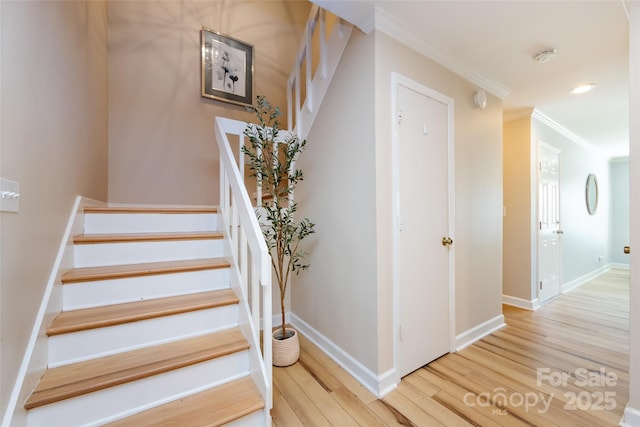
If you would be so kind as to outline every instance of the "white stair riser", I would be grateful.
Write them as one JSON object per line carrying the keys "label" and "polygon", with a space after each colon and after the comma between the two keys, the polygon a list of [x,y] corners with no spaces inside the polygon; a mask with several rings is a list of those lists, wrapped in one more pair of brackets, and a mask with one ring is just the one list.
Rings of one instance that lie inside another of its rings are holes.
{"label": "white stair riser", "polygon": [[230,288],[230,272],[228,268],[215,269],[187,272],[141,276],[119,279],[102,280],[64,284],[63,289],[63,311],[114,304],[176,295]]}
{"label": "white stair riser", "polygon": [[225,424],[225,427],[253,427],[264,426],[266,425],[265,414],[265,410],[261,410],[248,415],[237,420],[229,423]]}
{"label": "white stair riser", "polygon": [[119,325],[53,336],[49,338],[49,367],[57,366],[81,361],[155,344],[166,342],[228,328],[238,325],[238,305],[232,305],[190,312],[150,319]]}
{"label": "white stair riser", "polygon": [[218,223],[218,214],[145,214],[141,213],[133,214],[107,214],[89,213],[84,215],[84,234],[91,234],[135,233],[154,232],[184,232],[217,231]]}
{"label": "white stair riser", "polygon": [[212,240],[196,240],[153,242],[117,243],[101,244],[83,244],[74,246],[74,264],[76,268],[153,262],[172,261],[203,258],[218,257],[223,256],[223,243],[222,239]]}
{"label": "white stair riser", "polygon": [[248,358],[245,351],[161,374],[136,381],[87,394],[30,410],[28,414],[28,425],[40,427],[97,426],[132,414],[230,381],[248,374]]}

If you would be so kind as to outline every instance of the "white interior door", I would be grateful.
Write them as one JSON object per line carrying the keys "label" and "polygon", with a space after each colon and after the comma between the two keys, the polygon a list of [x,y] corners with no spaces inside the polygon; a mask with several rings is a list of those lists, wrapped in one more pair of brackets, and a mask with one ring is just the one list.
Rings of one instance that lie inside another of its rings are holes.
{"label": "white interior door", "polygon": [[538,281],[538,298],[541,304],[550,300],[560,294],[561,279],[561,238],[562,232],[560,218],[559,150],[540,142],[539,147],[539,183],[538,206],[539,210]]}
{"label": "white interior door", "polygon": [[398,371],[402,377],[450,351],[450,295],[449,258],[450,244],[443,245],[443,239],[450,238],[449,215],[448,160],[448,105],[418,91],[397,85],[397,173],[398,185],[397,198],[398,227],[397,254],[399,314],[398,343]]}

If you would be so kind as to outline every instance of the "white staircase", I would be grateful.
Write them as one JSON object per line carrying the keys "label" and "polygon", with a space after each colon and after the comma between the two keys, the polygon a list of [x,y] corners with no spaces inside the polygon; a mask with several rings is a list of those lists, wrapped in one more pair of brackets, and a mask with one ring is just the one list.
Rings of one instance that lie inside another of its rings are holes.
{"label": "white staircase", "polygon": [[305,27],[305,33],[297,53],[295,62],[287,84],[288,116],[288,130],[296,132],[301,139],[306,139],[312,126],[353,30],[353,25],[317,5],[313,5]]}
{"label": "white staircase", "polygon": [[232,289],[235,269],[218,211],[208,208],[144,208],[100,207],[84,209],[84,234],[74,238],[74,268],[61,276],[63,311],[47,328],[49,364],[37,387],[25,403],[28,426],[59,427],[112,424],[119,426],[166,425],[195,426],[232,424],[251,426],[270,424],[267,401],[253,380],[252,352],[260,352],[241,320],[247,318],[242,289]]}
{"label": "white staircase", "polygon": [[[271,330],[271,260],[241,175],[242,155],[234,156],[227,136],[234,135],[243,145],[245,123],[216,117],[216,140],[220,155],[219,210],[206,209],[145,207],[141,208],[119,207],[86,208],[72,214],[38,313],[24,359],[2,426],[59,427],[110,425],[117,426],[271,426],[272,388],[271,340],[260,343],[260,330]],[[306,138],[352,31],[352,25],[313,6],[288,86],[289,129]],[[32,394],[35,373],[41,372],[44,359],[48,366]],[[72,250],[66,242],[81,223],[84,231],[74,238]],[[63,312],[47,327],[51,312],[56,313]],[[59,271],[71,267],[60,279]]]}

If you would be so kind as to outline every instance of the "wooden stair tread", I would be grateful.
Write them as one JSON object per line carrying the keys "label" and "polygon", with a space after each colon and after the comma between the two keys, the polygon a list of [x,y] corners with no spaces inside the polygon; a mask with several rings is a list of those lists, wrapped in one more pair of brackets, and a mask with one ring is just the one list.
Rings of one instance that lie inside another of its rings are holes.
{"label": "wooden stair tread", "polygon": [[139,349],[46,370],[35,389],[26,401],[24,406],[27,410],[125,383],[188,366],[248,349],[250,345],[238,327],[227,330],[154,346]]}
{"label": "wooden stair tread", "polygon": [[144,263],[112,266],[87,267],[72,269],[62,275],[61,279],[62,283],[71,283],[142,276],[158,274],[163,274],[213,269],[226,268],[230,267],[229,261],[225,258],[206,258],[200,259]]}
{"label": "wooden stair tread", "polygon": [[146,206],[85,206],[83,209],[84,213],[101,213],[105,214],[116,213],[139,213],[180,214],[203,213],[217,213],[219,208],[212,206],[182,206],[178,207]]}
{"label": "wooden stair tread", "polygon": [[229,289],[219,290],[138,301],[112,305],[74,310],[64,311],[55,318],[47,329],[47,335],[51,336],[116,325],[170,315],[234,304],[238,303],[239,299],[233,290]]}
{"label": "wooden stair tread", "polygon": [[215,240],[224,238],[222,232],[183,232],[179,233],[133,233],[111,234],[87,234],[79,235],[74,237],[74,244],[116,243],[131,242],[138,242],[192,240]]}
{"label": "wooden stair tread", "polygon": [[220,426],[238,419],[264,408],[265,404],[258,390],[249,376],[231,382],[142,412],[106,425],[105,427],[126,427],[137,426],[154,427],[169,426],[192,427],[211,427]]}

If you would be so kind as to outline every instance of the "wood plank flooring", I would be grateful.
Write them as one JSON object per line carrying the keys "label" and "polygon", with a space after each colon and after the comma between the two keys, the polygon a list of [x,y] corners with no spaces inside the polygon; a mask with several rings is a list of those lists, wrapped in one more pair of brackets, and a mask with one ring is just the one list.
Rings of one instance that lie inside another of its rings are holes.
{"label": "wood plank flooring", "polygon": [[496,426],[615,426],[620,422],[628,397],[629,271],[614,269],[560,297],[535,312],[504,306],[504,314],[508,326],[459,352],[446,355],[404,378],[398,388],[380,400],[376,398],[310,342],[301,335],[301,356],[299,362],[288,368],[274,368],[274,402],[272,417],[274,426]]}

